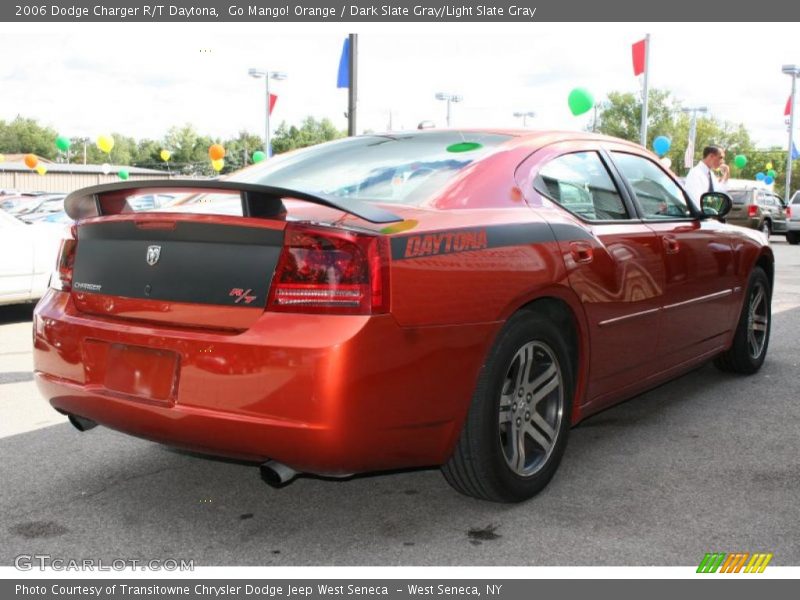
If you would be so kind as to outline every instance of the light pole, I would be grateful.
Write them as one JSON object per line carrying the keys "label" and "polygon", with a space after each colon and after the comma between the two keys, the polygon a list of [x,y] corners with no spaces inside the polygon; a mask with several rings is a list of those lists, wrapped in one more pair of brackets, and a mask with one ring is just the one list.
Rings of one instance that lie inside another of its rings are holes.
{"label": "light pole", "polygon": [[266,85],[266,102],[265,125],[265,151],[268,157],[272,156],[271,147],[270,114],[270,79],[278,81],[287,79],[287,75],[285,72],[275,71],[271,71],[264,69],[249,68],[248,73],[251,77],[256,78],[264,77]]}
{"label": "light pole", "polygon": [[686,152],[684,158],[684,167],[688,169],[693,168],[693,159],[695,147],[696,131],[697,117],[697,113],[706,113],[709,109],[705,106],[698,106],[696,107],[688,107],[679,109],[684,113],[691,113],[691,119]]}
{"label": "light pole", "polygon": [[521,111],[519,112],[514,112],[513,115],[514,117],[523,119],[523,128],[527,127],[526,123],[528,117],[533,118],[537,115],[534,111],[527,111],[523,112]]}
{"label": "light pole", "polygon": [[447,109],[446,124],[449,129],[451,122],[451,103],[457,103],[463,101],[463,96],[455,94],[438,92],[435,96],[437,100],[447,101]]}
{"label": "light pole", "polygon": [[793,142],[794,114],[796,87],[796,81],[800,73],[800,68],[796,65],[782,65],[782,73],[792,76],[792,88],[790,100],[789,128],[788,137],[788,144],[786,174],[785,200],[788,204],[791,195],[790,191],[791,181],[792,159]]}

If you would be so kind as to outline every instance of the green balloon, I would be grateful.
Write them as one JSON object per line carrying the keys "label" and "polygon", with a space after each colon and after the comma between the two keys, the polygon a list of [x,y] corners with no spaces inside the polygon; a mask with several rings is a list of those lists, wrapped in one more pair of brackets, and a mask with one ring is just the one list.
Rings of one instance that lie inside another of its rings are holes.
{"label": "green balloon", "polygon": [[575,88],[570,93],[568,99],[568,105],[573,115],[578,116],[587,112],[594,107],[594,99],[591,93],[584,88]]}
{"label": "green balloon", "polygon": [[124,169],[122,169],[118,171],[118,177],[122,180],[128,180],[130,175],[129,174],[128,170]]}
{"label": "green balloon", "polygon": [[55,141],[55,144],[58,150],[65,152],[70,148],[71,142],[66,136],[58,136]]}
{"label": "green balloon", "polygon": [[773,180],[776,178],[776,172],[774,169],[770,169],[767,173],[767,177],[768,176],[774,179]]}
{"label": "green balloon", "polygon": [[259,151],[255,151],[252,156],[252,159],[253,163],[259,163],[263,161],[267,158],[265,152],[260,150]]}
{"label": "green balloon", "polygon": [[747,160],[746,156],[740,154],[735,156],[734,160],[734,164],[737,168],[742,169],[746,166],[747,162]]}

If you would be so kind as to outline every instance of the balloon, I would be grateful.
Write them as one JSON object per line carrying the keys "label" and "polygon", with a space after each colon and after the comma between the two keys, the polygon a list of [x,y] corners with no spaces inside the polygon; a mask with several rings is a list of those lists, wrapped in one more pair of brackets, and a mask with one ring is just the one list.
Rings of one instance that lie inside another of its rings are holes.
{"label": "balloon", "polygon": [[171,152],[163,148],[160,152],[160,158],[165,162],[169,161],[169,160],[171,156]]}
{"label": "balloon", "polygon": [[211,160],[214,161],[223,159],[225,155],[225,150],[223,146],[219,144],[212,144],[209,148],[208,153]]}
{"label": "balloon", "polygon": [[771,177],[773,180],[775,179],[777,174],[776,173],[773,169],[771,169],[767,171],[767,176]]}
{"label": "balloon", "polygon": [[129,178],[129,173],[127,169],[120,169],[117,174],[120,179],[124,180],[128,180]]}
{"label": "balloon", "polygon": [[42,176],[46,174],[47,170],[45,166],[43,164],[39,164],[36,168],[37,173]]}
{"label": "balloon", "polygon": [[253,163],[258,163],[264,161],[267,157],[266,158],[266,153],[263,151],[259,150],[255,152],[254,152],[252,156],[252,159]]}
{"label": "balloon", "polygon": [[215,159],[217,160],[212,160],[212,167],[216,172],[220,172],[224,166],[224,159]]}
{"label": "balloon", "polygon": [[668,137],[664,136],[659,136],[654,139],[653,144],[653,148],[655,152],[658,156],[664,156],[669,150],[671,146],[671,141]]}
{"label": "balloon", "polygon": [[766,185],[770,185],[774,182],[774,178],[770,176],[766,176],[763,181]]}
{"label": "balloon", "polygon": [[762,181],[765,179],[766,175],[762,172],[758,172],[755,177],[757,181]]}
{"label": "balloon", "polygon": [[69,150],[71,143],[70,139],[65,136],[60,135],[55,139],[55,144],[58,150],[65,152]]}
{"label": "balloon", "polygon": [[772,170],[773,168],[773,164],[770,162],[769,161],[766,165],[766,169],[768,170]]}
{"label": "balloon", "polygon": [[570,110],[575,117],[585,113],[593,108],[594,104],[594,99],[591,93],[584,88],[575,88],[570,93],[568,99],[568,103]]}
{"label": "balloon", "polygon": [[114,144],[114,140],[112,136],[108,135],[102,135],[98,137],[96,144],[97,146],[102,152],[109,153],[112,151]]}
{"label": "balloon", "polygon": [[108,163],[103,163],[101,166],[102,171],[104,175],[108,175],[111,171],[111,165]]}
{"label": "balloon", "polygon": [[39,161],[37,156],[33,154],[27,154],[24,158],[25,165],[31,169],[35,169]]}
{"label": "balloon", "polygon": [[668,157],[663,157],[660,162],[663,166],[667,168],[671,168],[672,162],[670,158]]}
{"label": "balloon", "polygon": [[747,160],[746,156],[740,154],[735,156],[734,160],[734,164],[737,168],[742,169],[746,166],[747,162]]}
{"label": "balloon", "polygon": [[5,162],[5,156],[2,154],[0,154],[0,163]]}

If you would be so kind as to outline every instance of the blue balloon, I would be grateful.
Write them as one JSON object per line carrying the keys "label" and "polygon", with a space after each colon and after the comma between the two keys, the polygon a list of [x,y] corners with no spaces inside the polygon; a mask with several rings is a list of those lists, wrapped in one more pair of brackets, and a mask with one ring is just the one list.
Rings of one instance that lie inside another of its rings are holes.
{"label": "blue balloon", "polygon": [[773,183],[774,181],[774,179],[772,177],[768,176],[766,176],[763,181],[766,185],[769,185]]}
{"label": "blue balloon", "polygon": [[664,136],[659,136],[654,139],[653,144],[653,148],[657,155],[661,157],[665,155],[669,150],[671,146],[671,141],[668,137]]}
{"label": "blue balloon", "polygon": [[765,173],[762,172],[758,172],[755,177],[757,181],[763,181],[766,177]]}

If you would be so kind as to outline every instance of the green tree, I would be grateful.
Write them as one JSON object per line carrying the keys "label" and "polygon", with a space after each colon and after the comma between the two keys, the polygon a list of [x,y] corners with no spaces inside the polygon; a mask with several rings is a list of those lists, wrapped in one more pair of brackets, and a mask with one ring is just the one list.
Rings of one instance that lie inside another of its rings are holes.
{"label": "green tree", "polygon": [[0,119],[0,153],[32,153],[48,159],[56,159],[58,152],[55,146],[55,140],[58,134],[53,128],[41,126],[33,119],[18,116],[13,120],[9,122]]}
{"label": "green tree", "polygon": [[263,150],[264,142],[262,137],[244,131],[240,131],[237,137],[229,139],[224,142],[224,146],[226,150],[224,173],[235,171],[252,164],[252,156],[255,151],[259,150]]}
{"label": "green tree", "polygon": [[[680,111],[680,102],[673,98],[667,90],[650,90],[648,108],[648,133],[647,146],[651,150],[653,141],[657,136],[667,136],[671,141],[670,151],[665,155],[671,160],[672,168],[676,173],[684,174],[689,170],[684,167],[684,155],[688,142],[690,123],[689,115]],[[636,142],[640,141],[641,111],[641,99],[632,93],[610,92],[607,101],[600,106],[596,127],[598,132]],[[700,117],[697,122],[693,163],[700,159],[703,149],[706,145],[715,144],[725,147],[727,151],[728,162],[732,164],[735,154],[752,155],[755,151],[754,145],[747,130],[743,125],[720,121],[712,117]],[[746,166],[744,170],[733,169],[732,176],[748,178],[750,174]]]}
{"label": "green tree", "polygon": [[338,130],[330,120],[324,117],[320,122],[311,116],[307,116],[299,128],[294,126],[287,126],[286,122],[281,123],[272,139],[273,152],[277,154],[296,149],[301,148],[344,137],[346,132]]}

